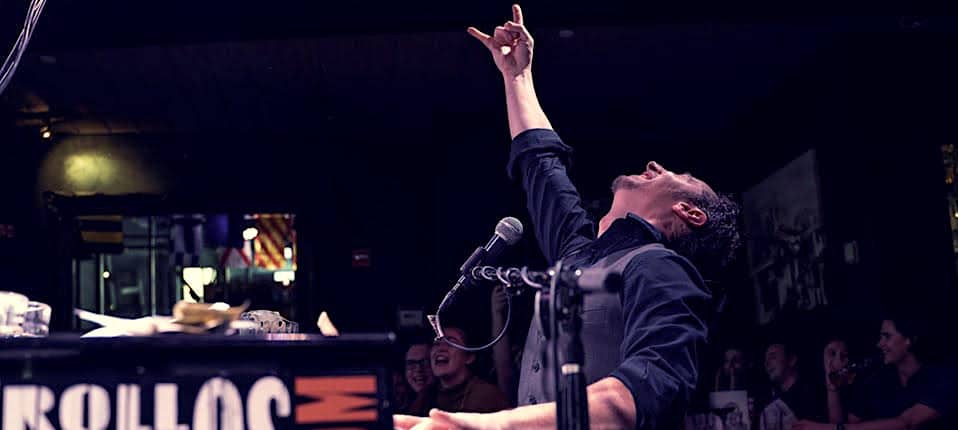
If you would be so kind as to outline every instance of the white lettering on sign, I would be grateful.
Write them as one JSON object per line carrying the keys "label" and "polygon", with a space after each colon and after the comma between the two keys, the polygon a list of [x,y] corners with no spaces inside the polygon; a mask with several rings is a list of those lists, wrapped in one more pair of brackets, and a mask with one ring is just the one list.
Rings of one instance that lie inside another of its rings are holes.
{"label": "white lettering on sign", "polygon": [[[63,430],[105,430],[110,422],[110,400],[108,392],[101,386],[89,384],[78,384],[68,388],[60,395],[59,419]],[[84,417],[86,411],[86,417],[87,425],[84,425]]]}
{"label": "white lettering on sign", "polygon": [[177,394],[178,388],[176,384],[168,383],[162,383],[156,385],[154,389],[154,424],[155,430],[189,430],[189,426],[182,424],[177,424],[178,411],[177,402]]}
{"label": "white lettering on sign", "polygon": [[141,411],[140,390],[140,385],[124,384],[117,385],[116,406],[116,430],[152,430],[152,427],[141,425],[140,415]]}
{"label": "white lettering on sign", "polygon": [[26,385],[10,385],[3,388],[3,430],[56,430],[46,415],[51,412],[55,403],[54,393],[50,388],[42,386]]}
{"label": "white lettering on sign", "polygon": [[[223,378],[213,378],[204,383],[197,396],[194,405],[193,430],[244,430],[242,399],[236,386],[231,382]],[[219,418],[217,421],[217,412],[219,412]]]}
{"label": "white lettering on sign", "polygon": [[[174,383],[159,383],[153,386],[153,426],[143,423],[142,387],[138,384],[116,384],[115,405],[111,403],[110,393],[103,386],[85,383],[68,386],[58,396],[50,387],[39,385],[3,385],[2,430],[104,430],[108,428],[119,430],[191,430],[191,425],[178,423],[178,404],[179,386]],[[248,391],[245,402],[236,385],[229,380],[218,377],[207,380],[200,388],[195,397],[192,420],[192,430],[275,430],[274,418],[291,418],[293,409],[291,394],[284,381],[275,376],[266,376],[257,380]],[[58,414],[53,412],[59,400]],[[51,421],[55,415],[57,422]]]}
{"label": "white lettering on sign", "polygon": [[289,392],[282,380],[276,377],[265,377],[258,380],[250,390],[247,399],[247,419],[248,429],[274,430],[270,404],[275,400],[277,417],[289,417],[291,413],[291,401]]}

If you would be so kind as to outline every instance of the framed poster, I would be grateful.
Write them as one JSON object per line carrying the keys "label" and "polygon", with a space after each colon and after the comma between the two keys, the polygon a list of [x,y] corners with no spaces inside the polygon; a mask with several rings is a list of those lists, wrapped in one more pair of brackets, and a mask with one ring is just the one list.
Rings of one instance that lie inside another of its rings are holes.
{"label": "framed poster", "polygon": [[748,263],[756,301],[756,315],[760,324],[767,324],[784,310],[810,310],[828,303],[823,289],[825,243],[816,157],[814,150],[810,150],[743,193],[743,212],[747,241]]}

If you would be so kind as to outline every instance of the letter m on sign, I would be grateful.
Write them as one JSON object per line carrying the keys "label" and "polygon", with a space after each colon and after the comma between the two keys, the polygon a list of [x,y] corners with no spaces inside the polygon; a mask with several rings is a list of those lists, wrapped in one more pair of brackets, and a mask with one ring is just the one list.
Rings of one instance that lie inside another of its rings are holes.
{"label": "letter m on sign", "polygon": [[376,375],[357,375],[353,376],[302,377],[295,378],[294,389],[297,396],[308,397],[311,401],[296,406],[295,415],[296,424],[309,424],[339,422],[376,422],[378,418],[377,414],[376,381]]}

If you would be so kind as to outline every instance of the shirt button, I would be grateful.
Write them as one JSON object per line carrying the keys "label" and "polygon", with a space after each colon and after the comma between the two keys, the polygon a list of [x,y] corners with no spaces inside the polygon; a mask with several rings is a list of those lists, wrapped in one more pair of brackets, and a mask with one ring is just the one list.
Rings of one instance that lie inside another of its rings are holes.
{"label": "shirt button", "polygon": [[532,368],[533,372],[538,372],[540,369],[540,364],[539,362],[535,362],[532,364]]}
{"label": "shirt button", "polygon": [[528,404],[533,404],[531,405],[537,404],[537,400],[535,396],[531,395],[530,395],[527,400],[528,400]]}

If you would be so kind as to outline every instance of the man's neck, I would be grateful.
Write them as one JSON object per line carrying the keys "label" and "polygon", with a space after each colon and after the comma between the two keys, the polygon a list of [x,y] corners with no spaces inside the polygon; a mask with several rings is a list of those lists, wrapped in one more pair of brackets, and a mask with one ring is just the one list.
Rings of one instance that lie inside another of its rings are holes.
{"label": "man's neck", "polygon": [[459,386],[466,381],[469,377],[469,372],[458,372],[451,374],[447,375],[438,378],[442,389],[448,389]]}
{"label": "man's neck", "polygon": [[921,368],[921,364],[913,354],[909,354],[898,363],[896,367],[902,386],[906,386],[911,377]]}
{"label": "man's neck", "polygon": [[616,220],[628,218],[629,214],[631,213],[639,217],[647,223],[660,234],[667,237],[668,235],[666,234],[669,224],[654,216],[647,214],[640,215],[630,210],[628,206],[620,203],[619,204],[613,203],[613,206],[606,215],[600,219],[597,233],[597,237],[601,237]]}
{"label": "man's neck", "polygon": [[794,372],[790,372],[784,377],[782,382],[779,387],[782,392],[786,392],[790,390],[794,386],[797,381],[798,375]]}

